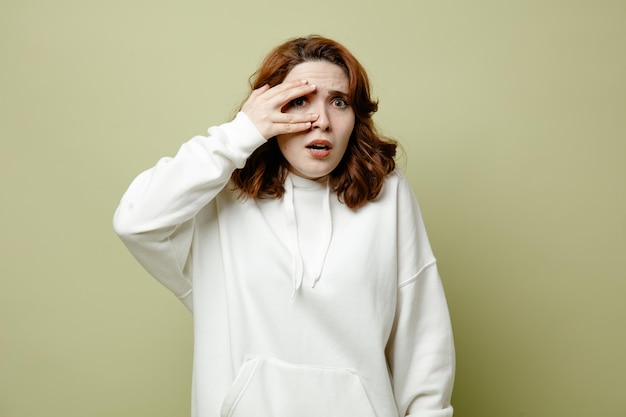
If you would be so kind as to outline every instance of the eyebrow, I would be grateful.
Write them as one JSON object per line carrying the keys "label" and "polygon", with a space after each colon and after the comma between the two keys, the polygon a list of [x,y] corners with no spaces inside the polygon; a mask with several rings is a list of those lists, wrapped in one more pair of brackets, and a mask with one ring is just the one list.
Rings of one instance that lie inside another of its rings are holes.
{"label": "eyebrow", "polygon": [[[349,94],[346,92],[339,90],[328,90],[328,95],[331,96],[337,96],[335,95],[346,96],[346,98]],[[316,95],[319,91],[320,90],[316,90],[312,93]]]}
{"label": "eyebrow", "polygon": [[348,94],[348,93],[343,91],[337,90],[330,90],[329,93],[331,95],[340,95],[347,96]]}

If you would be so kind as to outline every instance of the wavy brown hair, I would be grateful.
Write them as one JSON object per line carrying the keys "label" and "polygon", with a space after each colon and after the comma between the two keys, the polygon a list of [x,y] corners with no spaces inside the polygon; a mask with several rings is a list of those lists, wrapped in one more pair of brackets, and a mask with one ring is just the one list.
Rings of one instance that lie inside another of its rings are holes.
{"label": "wavy brown hair", "polygon": [[[372,119],[373,114],[377,111],[378,101],[371,98],[369,79],[363,67],[345,47],[335,41],[316,35],[292,39],[280,45],[268,54],[257,71],[250,77],[250,87],[254,90],[267,84],[271,87],[281,84],[289,72],[298,64],[313,61],[326,61],[340,66],[345,72],[349,81],[348,101],[355,112],[355,123],[347,149],[341,162],[330,174],[331,187],[337,194],[339,199],[351,208],[358,208],[377,197],[382,188],[385,176],[395,169],[396,142],[378,134]],[[283,184],[289,171],[289,164],[283,156],[274,137],[254,151],[243,168],[234,171],[232,179],[242,196],[254,198],[281,198],[285,192]]]}

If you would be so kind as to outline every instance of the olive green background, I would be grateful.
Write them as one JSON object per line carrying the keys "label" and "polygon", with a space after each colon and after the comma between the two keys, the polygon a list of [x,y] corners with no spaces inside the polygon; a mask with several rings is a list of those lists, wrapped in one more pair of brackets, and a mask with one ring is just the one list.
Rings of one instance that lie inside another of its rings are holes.
{"label": "olive green background", "polygon": [[295,35],[318,33],[335,38],[351,49],[369,71],[381,107],[376,119],[382,131],[400,140],[405,152],[399,160],[419,198],[447,292],[458,350],[458,371],[453,400],[457,417],[553,417],[626,416],[626,359],[626,263],[626,4],[622,1],[488,1],[407,1],[321,0],[316,2],[264,1],[133,1],[5,0],[0,3],[0,417],[87,417],[188,416],[192,346],[192,319],[183,306],[135,263],[111,229],[111,217],[124,190],[135,176],[164,156],[174,154],[183,141],[229,119],[247,92],[247,80],[269,48]]}

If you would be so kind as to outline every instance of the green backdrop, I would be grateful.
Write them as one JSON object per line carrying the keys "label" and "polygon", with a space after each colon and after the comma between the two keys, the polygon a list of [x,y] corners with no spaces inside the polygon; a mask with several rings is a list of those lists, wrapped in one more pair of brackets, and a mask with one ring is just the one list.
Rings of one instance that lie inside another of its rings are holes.
{"label": "green backdrop", "polygon": [[405,150],[400,162],[417,193],[440,266],[451,309],[458,353],[458,371],[453,400],[457,417],[626,416],[625,388],[626,250],[626,4],[622,1],[488,1],[323,0],[313,3],[281,1],[138,1],[4,0],[0,5],[0,286],[0,417],[88,417],[188,416],[193,324],[187,311],[136,264],[113,233],[110,220],[121,195],[134,176],[164,155],[172,155],[184,140],[228,119],[247,92],[247,79],[269,48],[294,35],[318,33],[340,40],[358,56],[370,74],[381,108],[376,118],[383,132],[400,140]]}

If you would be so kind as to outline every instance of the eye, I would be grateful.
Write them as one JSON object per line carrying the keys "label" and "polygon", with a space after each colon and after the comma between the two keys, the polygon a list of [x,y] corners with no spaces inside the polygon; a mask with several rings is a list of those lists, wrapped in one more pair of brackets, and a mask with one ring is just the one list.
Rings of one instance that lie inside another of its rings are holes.
{"label": "eye", "polygon": [[291,106],[297,108],[305,106],[307,101],[305,97],[299,97],[301,98],[297,98],[291,101]]}
{"label": "eye", "polygon": [[347,108],[349,104],[348,103],[346,99],[342,97],[337,97],[332,100],[333,107],[334,105],[336,108],[343,109]]}

